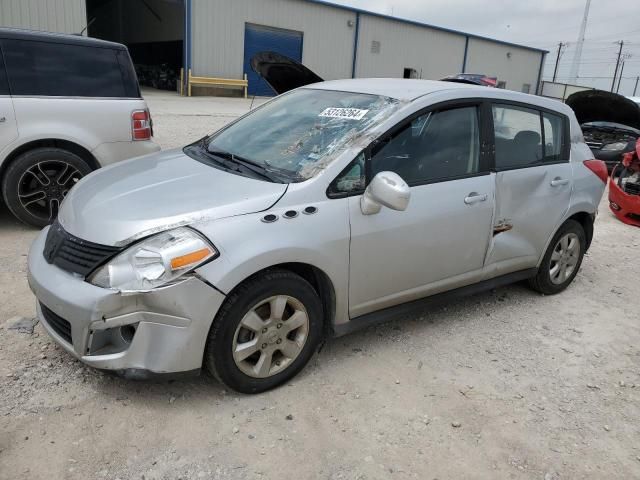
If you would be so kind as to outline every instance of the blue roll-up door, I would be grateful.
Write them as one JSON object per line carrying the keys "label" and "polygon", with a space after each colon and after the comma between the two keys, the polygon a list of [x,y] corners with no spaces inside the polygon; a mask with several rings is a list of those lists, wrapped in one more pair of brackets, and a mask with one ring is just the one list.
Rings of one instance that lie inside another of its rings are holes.
{"label": "blue roll-up door", "polygon": [[244,71],[248,77],[248,92],[250,95],[265,96],[272,96],[276,94],[265,81],[251,69],[250,60],[256,53],[264,51],[272,51],[289,57],[299,62],[302,62],[302,52],[303,36],[302,32],[281,29],[258,25],[246,24],[245,29],[244,56]]}

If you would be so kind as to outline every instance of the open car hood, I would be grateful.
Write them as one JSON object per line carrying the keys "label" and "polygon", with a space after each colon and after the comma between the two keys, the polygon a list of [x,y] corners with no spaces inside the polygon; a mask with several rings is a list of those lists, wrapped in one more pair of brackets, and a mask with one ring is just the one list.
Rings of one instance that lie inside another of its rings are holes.
{"label": "open car hood", "polygon": [[492,87],[497,87],[497,77],[492,77],[482,74],[476,74],[460,73],[462,74],[452,75],[442,78],[441,81],[467,84]]}
{"label": "open car hood", "polygon": [[614,93],[598,90],[588,90],[575,93],[568,97],[565,103],[573,109],[580,124],[592,122],[610,122],[628,126],[636,129],[640,129],[640,106],[634,102],[623,96]]}
{"label": "open car hood", "polygon": [[275,52],[266,51],[257,53],[250,60],[251,68],[267,82],[277,94],[281,94],[299,87],[314,83],[322,82],[323,79],[303,65],[296,61],[290,58]]}

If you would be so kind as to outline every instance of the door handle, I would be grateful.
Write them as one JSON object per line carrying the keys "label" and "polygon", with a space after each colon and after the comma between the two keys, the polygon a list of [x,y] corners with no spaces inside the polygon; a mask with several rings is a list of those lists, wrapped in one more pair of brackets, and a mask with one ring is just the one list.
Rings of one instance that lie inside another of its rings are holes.
{"label": "door handle", "polygon": [[479,202],[483,202],[487,200],[488,196],[487,194],[479,194],[476,192],[472,192],[464,199],[464,203],[468,205],[474,204]]}
{"label": "door handle", "polygon": [[553,187],[566,185],[570,182],[569,181],[568,179],[563,179],[559,177],[557,177],[551,181],[550,184]]}
{"label": "door handle", "polygon": [[0,117],[0,123],[4,123],[6,121],[6,117]]}

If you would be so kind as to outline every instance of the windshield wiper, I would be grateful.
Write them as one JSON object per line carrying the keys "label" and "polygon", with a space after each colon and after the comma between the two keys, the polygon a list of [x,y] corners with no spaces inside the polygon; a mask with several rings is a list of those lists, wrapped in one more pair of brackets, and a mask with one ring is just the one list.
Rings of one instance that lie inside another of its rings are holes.
{"label": "windshield wiper", "polygon": [[284,183],[282,176],[262,165],[251,160],[239,156],[229,152],[217,150],[206,150],[211,155],[226,160],[230,160],[235,163],[242,166],[251,171],[273,182]]}

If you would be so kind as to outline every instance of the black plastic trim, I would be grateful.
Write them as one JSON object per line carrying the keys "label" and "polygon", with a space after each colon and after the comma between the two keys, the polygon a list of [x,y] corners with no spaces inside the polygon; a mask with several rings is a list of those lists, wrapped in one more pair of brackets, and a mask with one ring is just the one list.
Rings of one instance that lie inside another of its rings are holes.
{"label": "black plastic trim", "polygon": [[461,298],[504,286],[533,277],[537,272],[537,268],[532,268],[501,276],[427,297],[388,308],[353,318],[349,322],[342,324],[333,326],[333,332],[336,337],[342,336],[370,326],[389,321],[401,316],[421,311],[427,307],[436,306],[456,298]]}
{"label": "black plastic trim", "polygon": [[97,368],[95,369],[103,373],[134,381],[164,382],[200,376],[202,369],[196,369],[180,372],[170,372],[162,373],[156,372],[146,369],[132,368],[115,370],[101,369]]}

